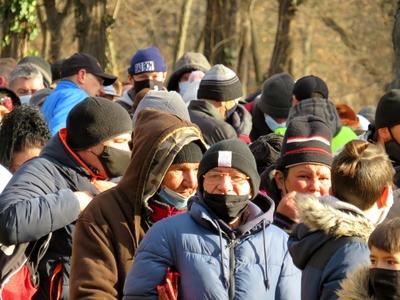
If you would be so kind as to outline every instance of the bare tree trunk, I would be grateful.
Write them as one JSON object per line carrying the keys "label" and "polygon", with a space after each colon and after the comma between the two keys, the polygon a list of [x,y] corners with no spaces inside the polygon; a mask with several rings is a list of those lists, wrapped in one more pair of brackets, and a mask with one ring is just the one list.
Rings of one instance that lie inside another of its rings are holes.
{"label": "bare tree trunk", "polygon": [[84,52],[92,55],[97,58],[102,66],[107,65],[106,54],[106,29],[110,24],[106,11],[107,0],[75,0],[76,29],[78,40],[78,48],[80,52]]}
{"label": "bare tree trunk", "polygon": [[235,70],[237,69],[239,52],[240,50],[241,22],[241,10],[240,12],[241,3],[249,0],[207,0],[207,6],[205,30],[204,36],[205,46],[204,52],[211,64],[220,63],[225,65]]}
{"label": "bare tree trunk", "polygon": [[176,50],[175,52],[174,61],[173,65],[175,66],[176,61],[184,54],[186,41],[187,37],[189,22],[191,13],[191,9],[193,1],[194,0],[184,0],[182,5],[181,14],[181,19],[179,28],[179,32]]}
{"label": "bare tree trunk", "polygon": [[393,26],[392,35],[392,39],[394,51],[394,68],[395,78],[391,85],[392,88],[400,88],[400,1],[398,1],[397,4],[397,8],[395,17],[395,21]]}
{"label": "bare tree trunk", "polygon": [[[109,71],[114,74],[118,74],[119,72],[117,65],[116,56],[116,54],[112,32],[112,28],[113,26],[112,25],[107,28],[106,47],[106,55],[109,59],[108,65],[104,66]],[[121,2],[120,0],[116,0],[112,16],[112,20],[116,20],[119,10]]]}
{"label": "bare tree trunk", "polygon": [[276,33],[275,38],[275,43],[268,73],[268,77],[274,74],[284,72],[292,73],[290,68],[291,64],[291,54],[290,56],[291,48],[291,42],[290,31],[291,23],[294,18],[296,10],[296,6],[300,4],[302,1],[286,0],[278,0],[279,4],[279,9],[278,24]]}
{"label": "bare tree trunk", "polygon": [[237,74],[241,81],[243,88],[243,92],[245,96],[247,93],[247,89],[249,70],[249,64],[251,56],[252,35],[251,28],[251,10],[253,6],[255,0],[251,0],[242,3],[241,11],[242,13],[241,19],[242,29],[240,43],[240,48],[238,66]]}
{"label": "bare tree trunk", "polygon": [[254,68],[256,84],[258,87],[263,81],[260,63],[260,56],[258,46],[258,40],[256,34],[256,30],[254,22],[253,11],[255,1],[256,0],[252,1],[249,14],[250,14],[250,18],[251,36],[251,45]]}
{"label": "bare tree trunk", "polygon": [[38,15],[43,15],[41,7],[43,7],[45,12],[46,18],[45,20],[43,16],[41,22],[46,23],[41,28],[46,27],[46,32],[49,31],[50,33],[49,42],[44,46],[48,47],[44,50],[44,53],[48,54],[49,61],[53,62],[60,59],[60,55],[62,47],[63,35],[63,29],[65,26],[66,22],[71,15],[71,7],[74,0],[66,0],[63,8],[59,11],[57,8],[56,1],[54,0],[40,0],[38,7]]}

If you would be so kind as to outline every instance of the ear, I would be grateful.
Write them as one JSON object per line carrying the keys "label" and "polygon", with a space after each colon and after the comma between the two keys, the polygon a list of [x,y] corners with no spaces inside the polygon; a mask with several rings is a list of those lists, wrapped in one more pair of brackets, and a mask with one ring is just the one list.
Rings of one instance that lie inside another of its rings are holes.
{"label": "ear", "polygon": [[391,135],[389,131],[388,127],[383,127],[385,128],[381,128],[377,129],[378,133],[378,142],[382,143],[383,144],[391,140]]}
{"label": "ear", "polygon": [[80,69],[76,75],[76,79],[78,84],[83,84],[85,81],[87,73],[85,69]]}
{"label": "ear", "polygon": [[285,193],[284,176],[283,172],[279,170],[275,170],[274,178],[278,188],[281,190],[282,194]]}
{"label": "ear", "polygon": [[299,102],[295,96],[294,94],[292,97],[292,106],[296,106]]}
{"label": "ear", "polygon": [[377,205],[379,209],[380,209],[387,206],[388,203],[387,202],[389,191],[389,187],[390,186],[386,185],[385,186],[382,193],[380,197],[377,201]]}

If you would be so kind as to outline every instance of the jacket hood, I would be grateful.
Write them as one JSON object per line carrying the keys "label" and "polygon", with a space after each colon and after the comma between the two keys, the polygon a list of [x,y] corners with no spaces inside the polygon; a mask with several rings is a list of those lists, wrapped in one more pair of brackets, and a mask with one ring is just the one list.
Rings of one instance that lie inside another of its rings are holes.
{"label": "jacket hood", "polygon": [[334,238],[338,238],[343,236],[359,238],[367,242],[369,236],[374,228],[373,224],[367,219],[357,207],[339,200],[334,197],[330,196],[318,198],[309,194],[297,194],[295,198],[296,205],[299,213],[301,223],[294,228],[290,236],[289,243],[289,250],[295,264],[298,268],[303,269],[314,254],[319,249],[328,241]]}
{"label": "jacket hood", "polygon": [[309,194],[297,194],[295,199],[300,218],[300,222],[305,224],[311,231],[318,230],[322,230],[325,234],[337,237],[346,236],[350,236],[359,237],[366,241],[374,228],[374,225],[364,216],[362,211],[353,205],[342,201],[332,196],[327,196],[318,198]]}
{"label": "jacket hood", "polygon": [[196,70],[199,70],[206,73],[211,67],[207,59],[203,54],[195,52],[187,52],[177,61],[176,65],[175,70],[171,75],[168,82],[167,87],[168,91],[178,91],[179,87],[178,83],[180,78],[184,73],[189,72]]}
{"label": "jacket hood", "polygon": [[[194,220],[201,225],[207,228],[214,229],[217,233],[221,228],[224,233],[229,233],[234,231],[229,227],[214,214],[207,206],[202,199],[202,195],[198,192],[190,201],[188,208],[189,213]],[[242,234],[258,231],[262,229],[263,225],[272,223],[273,219],[274,207],[274,203],[269,199],[266,200],[270,202],[270,208],[264,213],[255,203],[250,202],[244,214],[245,222],[238,227],[236,230]]]}
{"label": "jacket hood", "polygon": [[132,135],[132,159],[123,177],[117,187],[117,191],[122,192],[129,201],[134,207],[134,213],[137,217],[141,215],[143,206],[148,207],[147,202],[157,191],[166,172],[172,163],[177,153],[186,145],[193,141],[197,141],[204,152],[206,147],[202,137],[200,129],[195,125],[174,115],[159,111],[150,109],[145,109],[138,114],[134,131]]}
{"label": "jacket hood", "polygon": [[364,266],[347,275],[346,279],[343,280],[340,285],[340,289],[336,292],[340,300],[372,300],[376,298],[368,294],[369,288],[369,266]]}
{"label": "jacket hood", "polygon": [[328,127],[330,128],[332,136],[333,137],[339,132],[342,126],[339,116],[337,112],[335,104],[331,101],[327,99],[317,99],[311,98],[309,99],[301,100],[298,104],[294,106],[290,109],[289,114],[288,120],[290,120],[294,117],[297,116],[310,114],[319,117],[324,120]]}

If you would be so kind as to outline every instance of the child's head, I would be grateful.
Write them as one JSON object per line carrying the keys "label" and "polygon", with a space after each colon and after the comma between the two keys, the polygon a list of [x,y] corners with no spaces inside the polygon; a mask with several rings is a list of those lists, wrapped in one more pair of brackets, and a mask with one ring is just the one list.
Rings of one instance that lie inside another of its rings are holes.
{"label": "child's head", "polygon": [[344,148],[334,159],[331,170],[332,194],[339,199],[345,202],[352,204],[365,211],[372,207],[381,197],[385,189],[392,185],[392,179],[394,174],[394,170],[391,162],[382,147],[370,143],[366,141],[359,140],[355,140],[348,143]]}
{"label": "child's head", "polygon": [[371,268],[387,269],[394,270],[400,270],[400,218],[398,217],[380,224],[379,224],[369,237],[368,244],[370,251]]}

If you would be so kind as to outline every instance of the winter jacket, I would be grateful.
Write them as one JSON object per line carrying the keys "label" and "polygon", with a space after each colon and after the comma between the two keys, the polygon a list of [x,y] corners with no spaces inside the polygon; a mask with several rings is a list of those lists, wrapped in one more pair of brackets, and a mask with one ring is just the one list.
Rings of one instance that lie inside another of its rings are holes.
{"label": "winter jacket", "polygon": [[172,267],[180,273],[179,299],[289,299],[294,300],[300,298],[300,271],[293,266],[292,260],[287,250],[287,235],[271,223],[273,210],[264,213],[254,204],[250,203],[244,216],[245,221],[237,230],[233,230],[219,220],[207,207],[198,195],[190,207],[188,213],[165,219],[155,224],[149,231],[140,245],[132,268],[128,275],[124,289],[124,300],[139,299],[158,299],[155,286],[162,283],[168,267]]}
{"label": "winter jacket", "polygon": [[338,299],[343,300],[373,300],[377,299],[377,298],[369,294],[369,266],[362,266],[354,272],[347,275],[347,278],[342,281],[340,285],[340,289],[337,291]]}
{"label": "winter jacket", "polygon": [[69,80],[60,80],[57,85],[53,92],[47,97],[41,108],[41,110],[50,130],[52,135],[54,135],[62,128],[66,128],[66,121],[68,114],[72,109],[76,105],[82,101],[89,96],[88,94],[75,83]]}
{"label": "winter jacket", "polygon": [[149,217],[151,211],[148,206],[148,200],[156,193],[167,170],[182,147],[193,141],[197,141],[204,147],[199,128],[190,122],[182,120],[173,115],[154,110],[144,110],[138,114],[133,139],[132,160],[119,184],[114,188],[107,191],[94,198],[78,219],[75,230],[73,247],[70,295],[71,299],[122,299],[124,281],[132,263],[135,251],[140,241],[151,224]]}
{"label": "winter jacket", "polygon": [[331,131],[332,137],[332,144],[331,142],[332,152],[334,153],[341,149],[344,145],[348,143],[349,141],[357,139],[357,135],[348,127],[342,125],[334,103],[329,100],[325,99],[319,99],[311,98],[302,100],[296,105],[291,108],[289,112],[289,116],[287,122],[288,123],[293,117],[301,115],[309,114],[314,115],[321,118],[327,124]]}
{"label": "winter jacket", "polygon": [[[347,273],[353,271],[361,265],[369,263],[369,252],[367,244],[368,238],[374,227],[358,208],[350,204],[341,201],[331,196],[318,198],[307,194],[297,194],[296,199],[296,205],[298,209],[301,223],[294,228],[289,239],[289,250],[295,265],[302,270],[302,299],[312,300],[337,299],[336,292],[339,288],[340,282],[345,278]],[[322,259],[326,258],[325,263],[319,263]],[[328,252],[335,249],[333,253]]]}
{"label": "winter jacket", "polygon": [[133,99],[130,94],[129,91],[124,91],[122,95],[122,96],[115,102],[121,105],[124,109],[125,108],[130,114],[132,109],[133,103]]}
{"label": "winter jacket", "polygon": [[239,104],[235,112],[231,117],[230,120],[225,120],[220,115],[216,108],[206,100],[192,100],[188,106],[190,117],[192,122],[199,126],[203,134],[205,140],[208,145],[214,144],[222,140],[240,137],[240,138],[245,139],[241,135],[249,137],[252,122],[250,114],[243,106]]}
{"label": "winter jacket", "polygon": [[179,91],[179,80],[183,74],[197,70],[199,70],[205,73],[211,68],[209,63],[203,54],[194,52],[187,52],[177,61],[174,72],[170,76],[167,86],[168,91]]}
{"label": "winter jacket", "polygon": [[32,159],[21,166],[14,175],[0,197],[0,243],[6,245],[18,244],[35,241],[48,234],[53,232],[49,247],[39,266],[40,285],[35,299],[49,299],[50,279],[57,265],[62,266],[63,294],[63,299],[68,299],[68,282],[72,241],[73,222],[77,219],[80,212],[79,202],[73,192],[78,191],[87,191],[96,195],[97,191],[90,181],[96,177],[90,175],[88,170],[79,164],[64,144],[66,131],[61,130],[59,134],[55,135],[44,148],[40,156]]}

